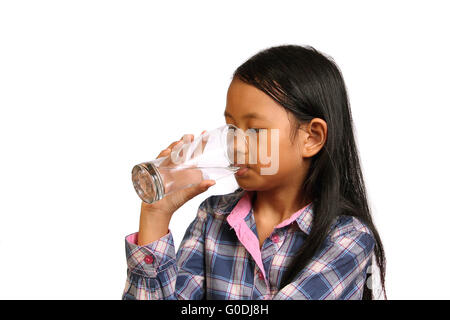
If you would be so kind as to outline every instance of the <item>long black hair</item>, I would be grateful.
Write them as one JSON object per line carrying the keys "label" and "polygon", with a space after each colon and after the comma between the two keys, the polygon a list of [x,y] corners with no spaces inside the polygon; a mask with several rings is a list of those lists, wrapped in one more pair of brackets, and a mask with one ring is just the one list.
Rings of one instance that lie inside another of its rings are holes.
{"label": "long black hair", "polygon": [[[311,231],[281,279],[281,288],[290,283],[306,266],[325,240],[335,218],[343,214],[356,217],[372,231],[376,241],[374,252],[379,270],[382,289],[385,297],[385,257],[382,242],[372,220],[353,130],[353,124],[346,87],[340,70],[332,58],[310,46],[290,45],[283,45],[268,48],[257,53],[237,68],[232,78],[236,78],[259,89],[270,96],[279,104],[294,115],[295,123],[291,125],[291,140],[303,123],[307,122],[314,118],[320,118],[326,121],[328,130],[325,145],[313,158],[302,188],[303,196],[313,202],[314,213]],[[371,287],[364,285],[363,299],[373,299]]]}

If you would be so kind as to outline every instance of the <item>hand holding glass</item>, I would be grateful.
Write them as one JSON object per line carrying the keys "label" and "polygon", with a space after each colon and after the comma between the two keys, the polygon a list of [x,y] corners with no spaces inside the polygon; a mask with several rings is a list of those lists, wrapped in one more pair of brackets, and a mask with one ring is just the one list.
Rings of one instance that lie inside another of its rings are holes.
{"label": "hand holding glass", "polygon": [[182,141],[174,147],[170,155],[158,158],[154,160],[135,165],[132,171],[132,179],[133,185],[137,193],[142,200],[147,203],[152,203],[161,199],[168,194],[199,183],[203,180],[217,180],[234,173],[241,168],[236,164],[243,164],[246,159],[242,157],[247,149],[247,141],[244,136],[238,134],[240,129],[230,123],[217,128],[203,133],[191,142]]}

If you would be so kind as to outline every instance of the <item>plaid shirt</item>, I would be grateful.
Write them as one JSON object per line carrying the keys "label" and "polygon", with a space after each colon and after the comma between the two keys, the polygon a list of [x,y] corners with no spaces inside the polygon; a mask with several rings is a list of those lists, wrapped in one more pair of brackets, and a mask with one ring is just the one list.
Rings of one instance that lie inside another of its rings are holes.
{"label": "plaid shirt", "polygon": [[367,269],[371,264],[375,242],[372,232],[355,217],[342,215],[335,220],[326,240],[310,262],[296,277],[293,282],[280,289],[281,276],[311,230],[313,211],[312,202],[275,227],[273,231],[260,248],[251,200],[255,191],[247,191],[239,188],[233,192],[225,195],[211,196],[201,203],[195,218],[188,227],[176,255],[172,234],[169,228],[167,235],[144,246],[137,246],[137,232],[125,238],[127,264],[127,277],[122,299],[149,299],[186,300],[209,299],[213,300],[306,299],[361,299],[366,277]]}

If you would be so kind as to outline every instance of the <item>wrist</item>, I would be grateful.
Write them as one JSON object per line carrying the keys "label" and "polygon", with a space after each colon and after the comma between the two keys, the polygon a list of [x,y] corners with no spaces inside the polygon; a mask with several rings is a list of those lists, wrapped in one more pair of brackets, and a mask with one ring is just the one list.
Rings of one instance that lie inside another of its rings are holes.
{"label": "wrist", "polygon": [[155,221],[153,220],[162,221],[170,221],[171,217],[172,217],[173,213],[158,207],[153,204],[148,204],[144,202],[142,202],[141,207],[141,219]]}
{"label": "wrist", "polygon": [[166,235],[167,235],[172,214],[159,210],[155,209],[150,210],[148,206],[146,207],[142,206],[141,215],[140,217],[139,228],[138,245],[142,246],[150,243],[157,240]]}

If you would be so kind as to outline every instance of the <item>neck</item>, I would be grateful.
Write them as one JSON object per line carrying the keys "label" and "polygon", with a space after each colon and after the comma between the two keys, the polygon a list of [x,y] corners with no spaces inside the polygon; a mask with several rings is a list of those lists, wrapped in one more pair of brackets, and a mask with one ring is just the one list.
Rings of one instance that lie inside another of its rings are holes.
{"label": "neck", "polygon": [[256,191],[253,206],[254,212],[258,217],[263,219],[266,221],[272,221],[276,223],[279,223],[289,218],[294,213],[298,211],[308,204],[307,200],[303,198],[300,188],[300,186],[294,186],[291,185],[287,186],[282,186],[268,190],[260,191]]}

